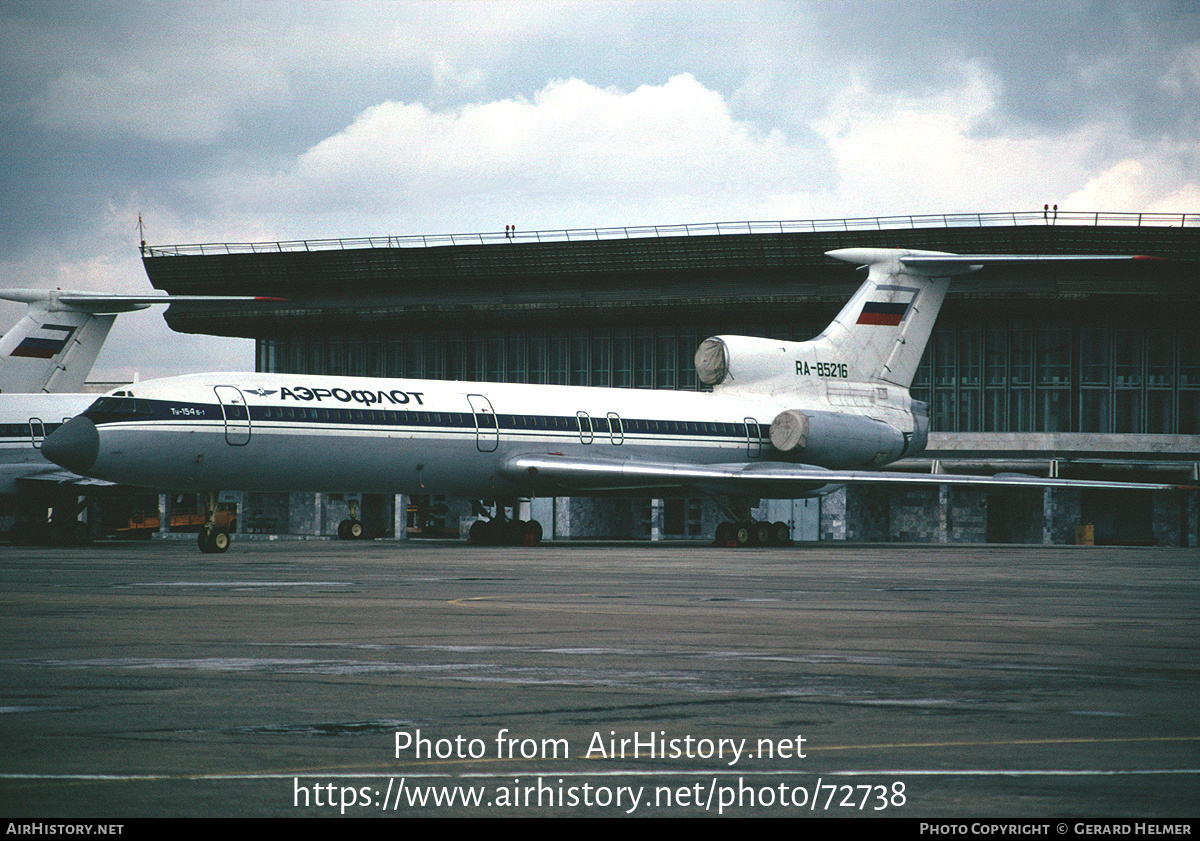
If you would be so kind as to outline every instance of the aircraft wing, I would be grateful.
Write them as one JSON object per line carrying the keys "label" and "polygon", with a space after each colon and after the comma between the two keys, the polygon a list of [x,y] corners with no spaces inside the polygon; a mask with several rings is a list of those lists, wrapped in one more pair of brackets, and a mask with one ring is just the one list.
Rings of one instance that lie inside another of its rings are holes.
{"label": "aircraft wing", "polygon": [[17,476],[15,480],[18,483],[38,483],[39,485],[50,484],[61,486],[71,485],[77,487],[104,487],[116,485],[115,483],[104,480],[81,476],[66,470],[59,469],[57,470],[49,470]]}
{"label": "aircraft wing", "polygon": [[704,465],[680,462],[653,462],[634,459],[589,459],[549,454],[529,454],[512,457],[501,466],[500,473],[508,480],[546,495],[576,492],[642,492],[689,489],[710,494],[766,498],[796,498],[846,484],[938,485],[1004,487],[1060,487],[1149,490],[1189,489],[1191,486],[1166,483],[1146,483],[1034,477],[1016,473],[985,476],[959,474],[861,470],[849,471],[775,462],[720,463]]}
{"label": "aircraft wing", "polygon": [[81,493],[86,489],[114,485],[109,481],[84,477],[51,464],[23,463],[0,464],[0,495],[10,495],[39,490],[43,491],[55,488],[79,488]]}

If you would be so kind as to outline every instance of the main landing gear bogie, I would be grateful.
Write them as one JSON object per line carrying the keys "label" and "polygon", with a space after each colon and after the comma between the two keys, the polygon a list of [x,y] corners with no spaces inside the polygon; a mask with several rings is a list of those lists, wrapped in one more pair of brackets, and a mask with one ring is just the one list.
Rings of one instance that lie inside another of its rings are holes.
{"label": "main landing gear bogie", "polygon": [[541,543],[544,529],[538,521],[506,520],[494,520],[477,520],[472,524],[468,538],[470,543],[478,545],[535,546]]}
{"label": "main landing gear bogie", "polygon": [[750,521],[744,522],[725,521],[719,524],[716,530],[714,545],[718,546],[739,547],[781,547],[791,545],[790,528],[783,522]]}

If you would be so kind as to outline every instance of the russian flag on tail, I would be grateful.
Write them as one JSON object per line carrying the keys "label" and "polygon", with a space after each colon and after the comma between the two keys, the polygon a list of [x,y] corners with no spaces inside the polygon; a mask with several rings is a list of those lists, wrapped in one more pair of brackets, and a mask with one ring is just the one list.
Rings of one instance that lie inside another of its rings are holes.
{"label": "russian flag on tail", "polygon": [[910,303],[874,302],[867,301],[864,305],[856,324],[898,326],[902,321],[909,307]]}
{"label": "russian flag on tail", "polygon": [[17,357],[48,359],[52,358],[64,348],[71,338],[76,328],[71,326],[66,326],[42,324],[36,332],[24,338],[16,348],[11,352],[10,356]]}

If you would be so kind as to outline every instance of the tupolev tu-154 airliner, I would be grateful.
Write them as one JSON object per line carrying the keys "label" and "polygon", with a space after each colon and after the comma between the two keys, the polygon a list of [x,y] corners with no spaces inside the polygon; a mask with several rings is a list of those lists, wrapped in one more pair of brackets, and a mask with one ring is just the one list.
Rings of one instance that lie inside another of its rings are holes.
{"label": "tupolev tu-154 airliner", "polygon": [[[823,333],[804,343],[723,334],[703,341],[695,356],[698,376],[712,392],[701,392],[254,373],[213,373],[147,381],[107,394],[44,440],[42,454],[71,471],[100,479],[155,488],[203,492],[212,512],[218,490],[447,494],[497,502],[497,517],[472,525],[473,542],[537,543],[543,531],[536,521],[505,520],[504,505],[536,495],[641,496],[710,495],[731,519],[718,527],[717,542],[760,546],[787,542],[787,525],[751,521],[751,499],[816,496],[848,483],[1061,486],[1158,489],[1176,486],[1048,478],[884,472],[882,466],[925,450],[928,432],[927,407],[908,393],[951,278],[996,261],[1129,260],[1135,257],[964,255],[902,249],[846,248],[827,254],[869,269],[866,280]],[[211,524],[198,537],[202,551],[225,551],[230,539]]]}

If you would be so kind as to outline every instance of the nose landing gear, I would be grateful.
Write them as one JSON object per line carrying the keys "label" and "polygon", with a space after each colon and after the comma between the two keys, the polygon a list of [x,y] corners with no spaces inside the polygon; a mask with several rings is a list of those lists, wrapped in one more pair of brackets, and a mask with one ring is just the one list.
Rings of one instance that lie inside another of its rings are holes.
{"label": "nose landing gear", "polygon": [[200,530],[198,537],[198,544],[201,551],[206,554],[215,553],[223,553],[228,550],[231,540],[229,533],[216,526],[215,520],[218,503],[218,491],[204,491],[201,496],[205,517],[205,521]]}

